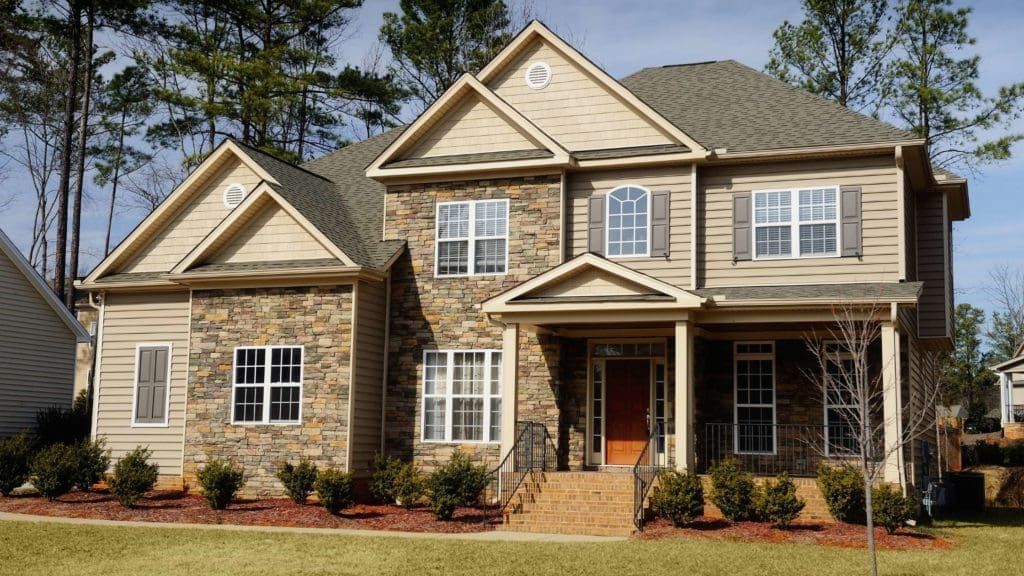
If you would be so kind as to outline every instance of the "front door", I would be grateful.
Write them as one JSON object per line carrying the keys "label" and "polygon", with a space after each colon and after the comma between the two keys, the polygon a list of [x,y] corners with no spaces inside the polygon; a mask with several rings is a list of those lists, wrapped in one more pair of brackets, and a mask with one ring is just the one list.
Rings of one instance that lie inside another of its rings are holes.
{"label": "front door", "polygon": [[650,359],[616,360],[608,359],[606,363],[606,391],[607,396],[606,417],[606,465],[634,465],[639,457],[648,437],[647,419],[650,402]]}

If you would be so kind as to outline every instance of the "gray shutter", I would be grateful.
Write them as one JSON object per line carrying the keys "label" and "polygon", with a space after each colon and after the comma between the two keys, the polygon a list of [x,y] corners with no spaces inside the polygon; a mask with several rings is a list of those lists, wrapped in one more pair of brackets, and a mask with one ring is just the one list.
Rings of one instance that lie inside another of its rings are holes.
{"label": "gray shutter", "polygon": [[139,353],[139,359],[136,398],[136,422],[142,423],[163,422],[166,412],[167,370],[169,358],[167,348],[142,348]]}
{"label": "gray shutter", "polygon": [[588,210],[588,251],[600,255],[604,255],[605,251],[605,236],[606,232],[605,217],[606,210],[605,208],[606,196],[603,194],[596,194],[589,197]]}
{"label": "gray shutter", "polygon": [[840,205],[841,211],[841,256],[862,256],[862,222],[861,199],[861,188],[857,186],[844,186],[840,188],[841,201]]}
{"label": "gray shutter", "polygon": [[751,192],[742,192],[733,194],[733,261],[752,260],[752,227]]}
{"label": "gray shutter", "polygon": [[669,257],[669,236],[670,232],[669,211],[670,193],[666,191],[652,192],[651,205],[651,238],[650,255],[653,257]]}

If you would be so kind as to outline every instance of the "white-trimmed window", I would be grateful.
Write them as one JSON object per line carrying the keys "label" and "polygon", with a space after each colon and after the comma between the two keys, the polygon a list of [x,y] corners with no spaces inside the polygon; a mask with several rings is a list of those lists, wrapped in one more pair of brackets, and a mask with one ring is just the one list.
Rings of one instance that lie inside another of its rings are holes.
{"label": "white-trimmed window", "polygon": [[261,347],[239,347],[235,349],[232,382],[232,423],[241,424],[293,424],[301,421],[304,347],[300,346],[265,346]]}
{"label": "white-trimmed window", "polygon": [[859,440],[857,429],[859,406],[855,393],[856,365],[852,354],[844,350],[837,344],[826,344],[826,364],[824,377],[825,385],[825,440],[826,456],[849,456],[859,454]]}
{"label": "white-trimmed window", "polygon": [[807,257],[827,257],[839,255],[839,187],[821,187],[804,189],[755,191],[753,195],[754,211],[754,259]]}
{"label": "white-trimmed window", "polygon": [[771,454],[775,452],[775,386],[774,377],[775,365],[774,342],[737,342],[734,349],[735,447],[735,452],[741,454]]}
{"label": "white-trimmed window", "polygon": [[640,186],[623,186],[613,190],[608,194],[607,205],[608,217],[606,254],[610,257],[643,257],[649,255],[650,239],[650,192]]}
{"label": "white-trimmed window", "polygon": [[422,440],[436,442],[499,442],[501,435],[501,352],[492,350],[467,350],[463,351],[428,351],[424,352]]}
{"label": "white-trimmed window", "polygon": [[507,199],[438,203],[437,208],[436,253],[436,276],[457,276],[503,274],[507,271],[508,251],[508,213],[509,203]]}
{"label": "white-trimmed window", "polygon": [[139,344],[136,348],[135,382],[131,426],[136,427],[166,427],[168,423],[168,411],[171,368],[171,354],[172,346],[169,342],[155,344]]}

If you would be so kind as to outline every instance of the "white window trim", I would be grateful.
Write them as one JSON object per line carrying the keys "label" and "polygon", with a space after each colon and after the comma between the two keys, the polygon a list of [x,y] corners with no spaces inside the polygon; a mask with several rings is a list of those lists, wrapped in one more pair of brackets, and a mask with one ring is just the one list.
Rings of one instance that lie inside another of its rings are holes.
{"label": "white window trim", "polygon": [[[140,343],[136,345],[133,381],[133,389],[130,428],[169,428],[170,396],[172,367],[173,361],[173,344],[169,342],[156,342],[154,343]],[[168,357],[165,392],[165,405],[163,422],[154,422],[140,423],[136,421],[137,413],[139,367],[141,350],[153,348],[166,348]]]}
{"label": "white window trim", "polygon": [[[751,249],[751,256],[753,260],[777,260],[831,258],[842,257],[842,202],[840,186],[836,185],[823,185],[821,186],[805,186],[790,188],[753,190],[751,197],[751,208],[750,221],[752,226]],[[756,219],[756,199],[759,194],[777,193],[778,192],[790,192],[791,217],[788,225],[790,229],[791,243],[789,255],[773,255],[757,256],[757,229],[762,228],[784,227],[785,223],[771,223],[757,224]],[[804,190],[823,190],[825,189],[835,190],[836,197],[836,218],[829,220],[816,220],[805,222],[799,222],[799,191]],[[799,232],[801,224],[809,225],[820,224],[834,224],[836,228],[836,251],[832,254],[816,254],[800,255]]]}
{"label": "white window trim", "polygon": [[[232,349],[231,394],[229,405],[231,424],[241,426],[294,426],[301,425],[303,420],[304,389],[305,385],[304,374],[304,368],[306,361],[304,345],[270,345],[266,346],[239,346]],[[290,349],[297,348],[301,349],[302,361],[300,368],[300,382],[296,384],[271,384],[271,352],[275,349]],[[263,384],[237,384],[235,380],[237,357],[237,350],[258,350],[260,349],[266,350]],[[275,421],[270,421],[271,389],[274,385],[280,387],[286,386],[299,388],[299,414],[297,420]],[[264,391],[263,417],[261,421],[247,421],[235,419],[235,393],[237,387],[252,388],[262,386]]]}
{"label": "white window trim", "polygon": [[[625,260],[639,258],[650,258],[652,232],[653,198],[651,191],[647,188],[643,186],[632,184],[624,184],[615,187],[607,192],[605,203],[605,244],[604,248],[606,257],[612,260]],[[617,191],[625,188],[634,188],[643,190],[647,197],[647,205],[646,240],[645,244],[647,249],[643,254],[616,255],[614,256],[610,255],[610,235],[611,227],[610,223],[611,213],[611,195]]]}
{"label": "white window trim", "polygon": [[[776,354],[777,350],[775,341],[735,341],[733,348],[733,373],[734,387],[733,391],[734,403],[734,454],[741,455],[777,455],[778,451],[777,416],[777,389]],[[739,360],[770,360],[772,372],[772,452],[754,451],[740,451],[738,413],[740,408],[766,408],[768,404],[739,404],[738,399],[738,364]],[[738,351],[740,345],[766,345],[771,345],[772,353],[742,353]]]}
{"label": "white window trim", "polygon": [[[827,371],[828,362],[826,362],[823,372],[824,384],[823,397],[823,420],[825,428],[824,433],[824,448],[826,457],[840,459],[856,457],[857,453],[848,453],[842,452],[836,453],[832,453],[829,433],[830,435],[829,412],[830,408],[845,409],[849,409],[850,407],[859,408],[856,404],[849,405],[843,404],[832,404],[829,400],[828,378]],[[847,351],[827,352],[827,347],[831,345],[839,345],[838,341],[826,341],[824,345],[827,354],[832,354],[835,356],[827,356],[825,360],[829,361],[834,358],[841,361],[846,360],[854,360],[853,354]],[[854,434],[860,434],[855,429]]]}
{"label": "white window trim", "polygon": [[[509,198],[490,199],[438,202],[435,207],[435,239],[434,278],[451,278],[507,275],[510,267],[509,256],[509,235],[511,222],[510,205]],[[505,206],[506,223],[504,236],[489,236],[477,237],[475,228],[476,218],[476,204],[503,202]],[[505,268],[504,272],[475,272],[475,248],[477,240],[495,240],[504,239],[505,251],[504,258]],[[440,239],[440,210],[441,206],[467,204],[469,216],[467,233],[466,237]],[[468,245],[467,250],[467,274],[439,274],[439,255],[441,242],[452,242],[454,241],[466,241]]]}
{"label": "white window trim", "polygon": [[[440,349],[423,351],[420,375],[421,400],[420,405],[420,441],[424,443],[437,444],[497,444],[501,442],[500,433],[498,438],[489,439],[491,428],[491,399],[501,399],[503,390],[502,373],[498,374],[498,390],[496,394],[491,394],[491,374],[493,355],[502,353],[501,349]],[[484,353],[485,359],[484,371],[486,380],[484,384],[483,429],[484,440],[452,440],[453,419],[453,398],[480,398],[480,395],[454,394],[452,382],[455,353]],[[426,402],[428,397],[425,386],[425,374],[428,354],[444,354],[446,361],[445,394],[431,394],[429,398],[445,398],[444,439],[427,439],[426,434]],[[501,411],[508,409],[502,404]]]}

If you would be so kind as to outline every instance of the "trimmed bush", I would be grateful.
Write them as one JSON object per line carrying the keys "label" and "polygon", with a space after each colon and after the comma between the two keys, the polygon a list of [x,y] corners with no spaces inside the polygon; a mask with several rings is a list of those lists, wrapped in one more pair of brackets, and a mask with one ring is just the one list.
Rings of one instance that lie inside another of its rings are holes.
{"label": "trimmed bush", "polygon": [[225,510],[245,483],[243,469],[223,460],[215,459],[207,464],[197,472],[197,479],[205,497],[212,509],[217,510]]}
{"label": "trimmed bush", "polygon": [[77,456],[77,471],[75,481],[75,485],[78,489],[88,492],[92,486],[102,480],[110,464],[110,450],[105,450],[104,439],[92,440],[87,439],[79,442],[75,447]]}
{"label": "trimmed bush", "polygon": [[408,509],[414,506],[422,499],[426,492],[426,478],[411,462],[403,465],[393,482],[395,501],[403,507]]}
{"label": "trimmed bush", "polygon": [[0,495],[9,496],[13,491],[28,481],[30,474],[30,456],[32,449],[32,443],[23,431],[19,435],[7,438],[0,438]]}
{"label": "trimmed bush", "polygon": [[905,496],[899,491],[894,489],[888,485],[883,485],[872,490],[873,519],[876,524],[884,526],[888,534],[893,534],[917,513],[917,502],[910,496]]}
{"label": "trimmed bush", "polygon": [[1002,465],[1010,467],[1024,467],[1024,440],[1012,440],[1004,442],[1001,447],[1002,457]]}
{"label": "trimmed bush", "polygon": [[650,497],[650,503],[653,513],[657,516],[668,519],[674,527],[680,527],[692,521],[703,513],[704,502],[703,485],[698,475],[669,470],[659,473],[659,484],[654,490]]}
{"label": "trimmed bush", "polygon": [[486,466],[473,464],[467,455],[457,449],[452,455],[449,462],[439,468],[428,479],[431,508],[439,520],[450,520],[453,516],[457,506],[468,506],[476,504],[490,480]]}
{"label": "trimmed bush", "polygon": [[379,453],[374,457],[373,466],[373,472],[370,483],[370,493],[375,502],[386,504],[394,503],[398,497],[396,493],[396,480],[405,465],[399,458],[389,457]]}
{"label": "trimmed bush", "polygon": [[56,444],[72,445],[88,438],[90,434],[91,422],[90,414],[82,406],[77,410],[54,406],[38,411],[36,415],[36,426],[33,432],[40,446],[50,446]]}
{"label": "trimmed bush", "polygon": [[51,501],[67,493],[74,487],[77,477],[78,455],[74,446],[58,443],[41,450],[32,461],[31,468],[31,483],[41,495]]}
{"label": "trimmed bush", "polygon": [[282,462],[277,473],[277,477],[283,485],[288,496],[297,504],[304,504],[312,493],[318,476],[317,466],[308,461],[302,459],[296,467],[288,462]]}
{"label": "trimmed bush", "polygon": [[767,480],[756,492],[754,500],[754,507],[756,516],[759,520],[770,522],[777,528],[787,528],[798,516],[805,506],[805,501],[797,497],[797,491],[796,486],[786,473],[781,473],[775,481]]}
{"label": "trimmed bush", "polygon": [[752,516],[755,487],[752,475],[741,470],[737,461],[733,459],[726,459],[710,469],[710,474],[712,482],[711,500],[721,511],[724,517],[733,521],[745,520]]}
{"label": "trimmed bush", "polygon": [[830,513],[836,521],[850,523],[865,523],[864,479],[860,471],[849,465],[835,466],[830,466],[823,464],[818,469],[817,483]]}
{"label": "trimmed bush", "polygon": [[159,465],[149,463],[150,451],[146,448],[139,446],[120,458],[114,466],[112,475],[108,481],[109,489],[123,507],[133,508],[138,500],[154,487],[158,479]]}
{"label": "trimmed bush", "polygon": [[342,510],[350,507],[354,504],[354,500],[351,483],[351,474],[333,469],[326,469],[320,472],[315,484],[316,492],[321,505],[332,515],[336,515]]}

